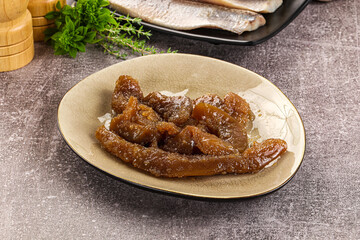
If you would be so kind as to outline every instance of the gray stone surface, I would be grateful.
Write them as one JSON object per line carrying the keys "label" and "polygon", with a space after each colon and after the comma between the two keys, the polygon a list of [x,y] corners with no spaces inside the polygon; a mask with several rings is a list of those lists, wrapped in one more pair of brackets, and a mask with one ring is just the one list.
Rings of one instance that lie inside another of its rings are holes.
{"label": "gray stone surface", "polygon": [[360,112],[360,0],[338,0],[328,3],[311,3],[300,16],[277,36],[260,45],[253,47],[218,45],[155,33],[151,42],[157,47],[164,49],[171,47],[183,53],[199,54],[225,60],[255,71],[275,83],[290,99],[300,112],[306,128],[307,146],[304,162],[296,175],[285,187],[271,194],[251,199],[226,202],[212,202],[192,200],[163,195],[142,190],[113,179],[85,163],[64,142],[57,129],[57,107],[63,95],[77,82],[89,75],[120,60],[104,55],[99,49],[92,47],[75,59],[55,56],[49,47],[41,43],[35,44],[36,56],[28,66],[18,70],[0,74],[0,127],[0,239],[216,239],[359,239],[360,233]]}

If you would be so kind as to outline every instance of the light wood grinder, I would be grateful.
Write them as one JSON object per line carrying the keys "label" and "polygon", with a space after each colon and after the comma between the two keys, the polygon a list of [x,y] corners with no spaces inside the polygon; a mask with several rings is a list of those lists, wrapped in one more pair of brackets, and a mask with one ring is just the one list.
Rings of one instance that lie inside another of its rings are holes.
{"label": "light wood grinder", "polygon": [[15,70],[24,66],[32,60],[34,56],[34,46],[32,22],[32,17],[30,13],[27,9],[27,7],[29,0],[0,0],[0,72]]}
{"label": "light wood grinder", "polygon": [[29,0],[28,9],[31,13],[32,17],[34,36],[34,40],[35,42],[39,41],[43,41],[45,37],[43,32],[48,28],[50,27],[54,27],[54,20],[49,20],[45,18],[45,16],[48,12],[57,10],[56,9],[56,2],[60,1],[62,7],[66,4],[66,0]]}

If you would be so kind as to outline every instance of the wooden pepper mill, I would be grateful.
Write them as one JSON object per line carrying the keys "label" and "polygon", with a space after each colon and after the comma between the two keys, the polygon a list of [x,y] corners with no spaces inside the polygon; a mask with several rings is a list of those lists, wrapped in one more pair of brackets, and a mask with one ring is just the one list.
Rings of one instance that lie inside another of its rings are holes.
{"label": "wooden pepper mill", "polygon": [[0,0],[0,72],[15,70],[24,66],[32,60],[34,56],[34,47],[32,23],[32,18],[30,13],[27,9],[28,0]]}
{"label": "wooden pepper mill", "polygon": [[47,28],[56,26],[54,25],[54,20],[48,20],[44,17],[48,12],[56,10],[56,3],[59,1],[63,7],[66,3],[66,0],[29,0],[28,9],[31,13],[32,17],[34,36],[34,41],[43,41],[45,37],[43,33]]}

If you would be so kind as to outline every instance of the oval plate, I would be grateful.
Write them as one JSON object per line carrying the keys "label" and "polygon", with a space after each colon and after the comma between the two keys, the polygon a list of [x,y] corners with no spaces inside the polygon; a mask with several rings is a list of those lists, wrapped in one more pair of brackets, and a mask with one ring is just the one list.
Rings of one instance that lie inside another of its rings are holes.
{"label": "oval plate", "polygon": [[[92,165],[109,174],[130,183],[147,188],[164,192],[194,197],[223,199],[252,197],[268,193],[279,188],[289,181],[299,168],[303,158],[305,149],[305,133],[302,121],[296,109],[286,96],[274,85],[269,81],[253,72],[233,64],[211,58],[193,55],[181,54],[161,54],[141,57],[119,63],[111,66],[91,75],[78,83],[66,93],[59,105],[58,112],[58,123],[60,131],[68,144],[79,156]],[[101,125],[97,118],[111,111],[110,105],[111,97],[117,78],[123,74],[131,75],[138,80],[145,94],[152,91],[166,90],[176,92],[189,88],[188,96],[194,98],[207,93],[215,93],[222,96],[231,91],[240,94],[249,102],[256,117],[251,135],[257,135],[264,139],[271,137],[281,138],[287,141],[289,151],[280,158],[273,166],[255,174],[229,175],[222,175],[206,177],[195,177],[178,179],[158,178],[144,172],[124,163],[101,148],[94,135],[97,128]]]}

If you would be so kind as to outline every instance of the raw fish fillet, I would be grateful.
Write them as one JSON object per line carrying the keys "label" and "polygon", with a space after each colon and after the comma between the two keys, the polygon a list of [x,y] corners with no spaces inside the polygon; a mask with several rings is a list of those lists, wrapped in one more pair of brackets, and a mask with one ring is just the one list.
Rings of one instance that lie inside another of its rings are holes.
{"label": "raw fish fillet", "polygon": [[237,34],[241,34],[245,31],[253,31],[265,24],[265,18],[260,14],[245,10],[236,9],[232,9],[216,5],[202,3],[190,1],[178,0],[110,0],[111,7],[123,14],[128,14],[133,17],[137,17],[142,19],[147,22],[173,29],[182,30],[191,30],[199,28],[213,28],[226,30]]}
{"label": "raw fish fillet", "polygon": [[226,7],[242,9],[250,10],[255,12],[266,13],[271,13],[273,12],[282,5],[283,1],[284,0],[195,0],[201,2],[206,2],[224,6]]}

